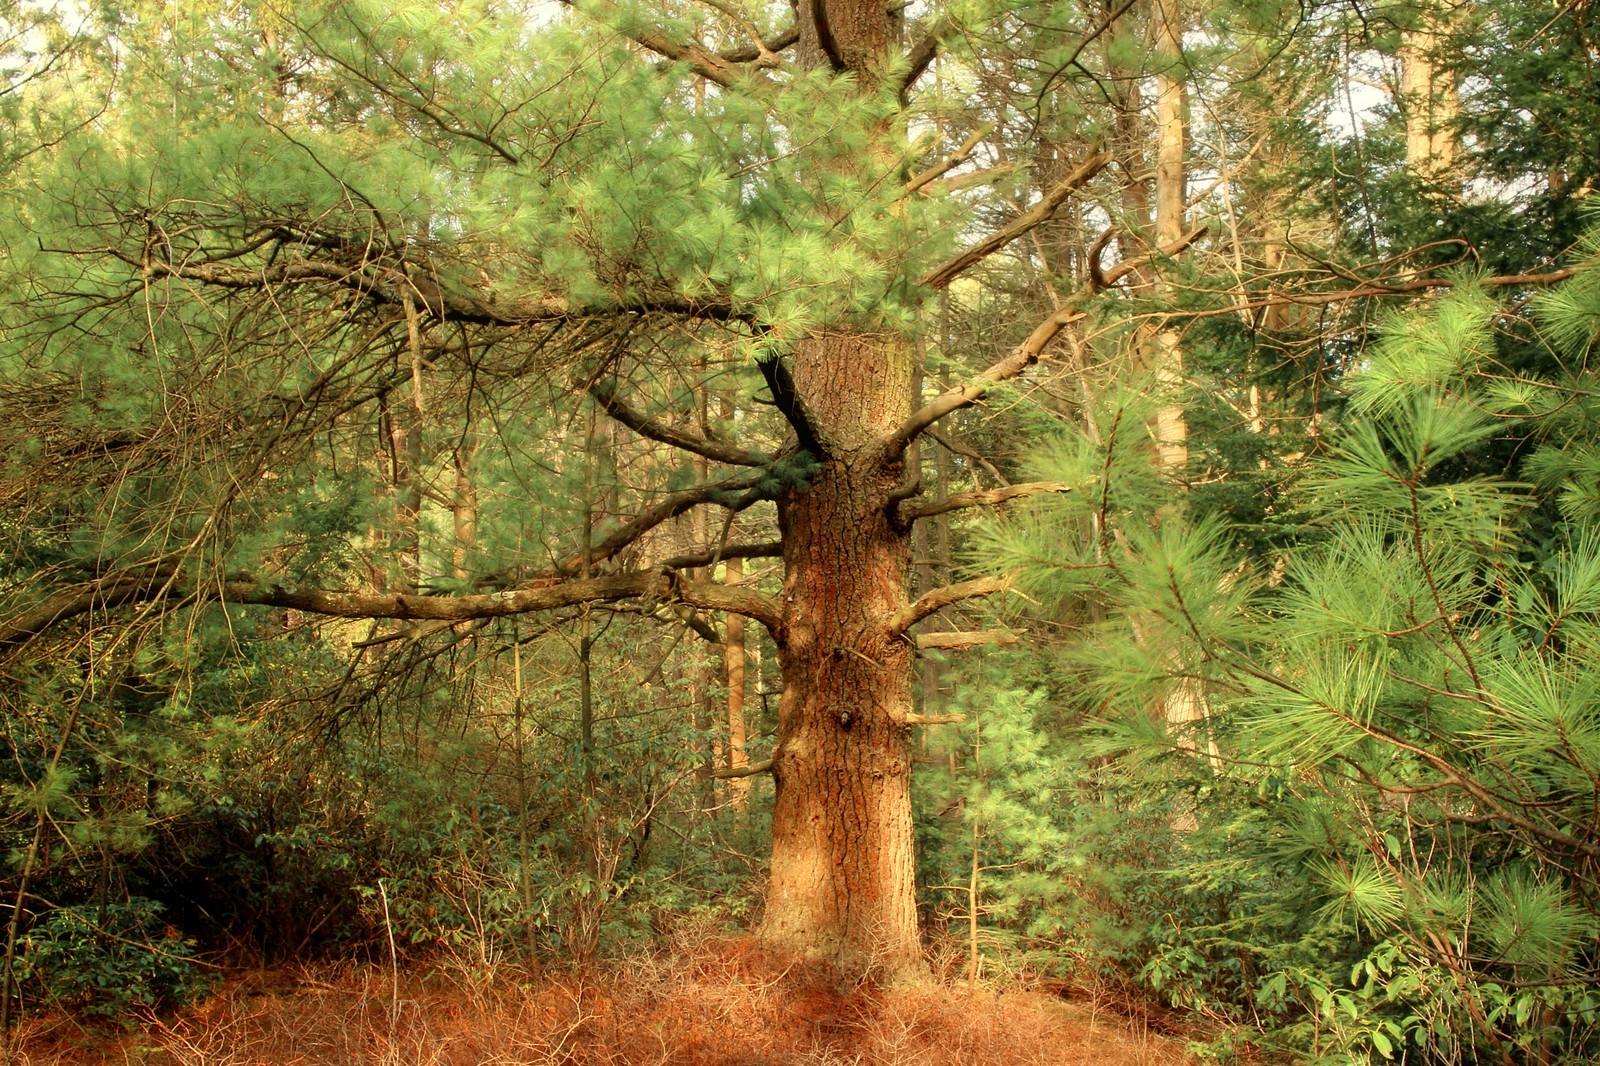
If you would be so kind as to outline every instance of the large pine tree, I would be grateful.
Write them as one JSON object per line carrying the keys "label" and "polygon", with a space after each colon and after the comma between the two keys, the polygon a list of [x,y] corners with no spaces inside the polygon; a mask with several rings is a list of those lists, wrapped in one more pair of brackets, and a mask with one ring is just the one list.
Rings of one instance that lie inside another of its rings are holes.
{"label": "large pine tree", "polygon": [[[985,234],[939,183],[974,152],[916,91],[941,49],[1006,16],[937,11],[909,28],[899,7],[866,0],[825,0],[739,16],[580,3],[542,22],[491,2],[155,11],[133,4],[108,31],[103,114],[13,175],[6,331],[12,554],[0,604],[0,645],[19,655],[55,655],[71,639],[103,652],[162,614],[227,605],[335,618],[392,620],[347,655],[487,630],[495,618],[611,605],[658,615],[714,638],[718,611],[755,619],[772,633],[782,674],[766,938],[811,954],[913,968],[919,955],[910,797],[913,662],[917,643],[981,644],[986,634],[916,635],[923,618],[1006,585],[997,575],[909,594],[911,533],[919,518],[1067,487],[1052,481],[923,501],[912,454],[926,430],[1026,371],[1080,311],[1077,296],[1060,303],[999,361],[931,397],[915,395],[916,337],[928,297],[1053,216],[1108,163],[1091,145],[1041,198]],[[716,581],[718,560],[780,557],[780,583]],[[733,514],[773,506],[777,542],[728,538]],[[713,512],[686,545],[667,530],[696,508]],[[1086,271],[1101,288],[1134,267]],[[709,393],[732,417],[709,419]]]}

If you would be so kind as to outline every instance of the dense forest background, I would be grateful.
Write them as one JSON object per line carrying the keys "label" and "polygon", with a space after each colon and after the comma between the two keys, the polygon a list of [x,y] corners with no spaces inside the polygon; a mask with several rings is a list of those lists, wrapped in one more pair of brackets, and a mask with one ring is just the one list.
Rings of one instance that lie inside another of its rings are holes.
{"label": "dense forest background", "polygon": [[1600,48],[1588,3],[1223,0],[719,3],[126,3],[1,6],[0,464],[0,1025],[51,1010],[108,1017],[202,998],[227,968],[325,957],[486,972],[508,962],[577,967],[736,930],[869,973],[1082,989],[1179,1008],[1205,1024],[1196,1052],[1217,1060],[1592,1063],[1600,1053],[1600,387],[1589,361],[1600,338]]}

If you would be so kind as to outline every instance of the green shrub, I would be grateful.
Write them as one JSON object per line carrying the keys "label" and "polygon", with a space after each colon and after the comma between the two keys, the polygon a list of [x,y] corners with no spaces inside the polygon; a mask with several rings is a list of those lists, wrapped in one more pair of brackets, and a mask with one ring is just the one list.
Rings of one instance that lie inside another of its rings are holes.
{"label": "green shrub", "polygon": [[135,897],[123,903],[109,904],[104,909],[88,906],[63,907],[47,914],[19,941],[16,968],[17,988],[26,1005],[38,1008],[58,1008],[91,1017],[115,1017],[140,1007],[152,1008],[185,1004],[205,994],[211,986],[211,976],[194,957],[194,944],[160,918],[164,908],[156,901]]}

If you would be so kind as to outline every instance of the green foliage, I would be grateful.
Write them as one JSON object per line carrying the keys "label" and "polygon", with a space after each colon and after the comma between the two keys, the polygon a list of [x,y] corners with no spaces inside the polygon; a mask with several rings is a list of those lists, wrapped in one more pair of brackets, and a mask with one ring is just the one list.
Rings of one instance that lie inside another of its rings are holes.
{"label": "green foliage", "polygon": [[[1560,339],[1568,361],[1588,357],[1591,273],[1537,302],[1542,334],[1468,290],[1391,321],[1350,384],[1352,402],[1327,455],[1309,466],[1293,495],[1309,537],[1259,562],[1243,537],[1142,480],[1117,490],[1118,461],[1110,435],[1069,437],[1040,468],[1071,473],[1085,489],[989,533],[987,548],[1030,570],[1023,585],[1051,610],[1104,617],[1061,652],[1067,697],[1086,721],[1069,735],[1113,762],[1062,787],[1096,809],[1062,834],[1081,855],[1080,921],[1063,942],[1098,968],[1185,1006],[1261,1025],[1266,1040],[1322,1062],[1356,1058],[1454,1062],[1489,1054],[1509,1061],[1584,1062],[1600,1048],[1595,1016],[1600,919],[1586,875],[1600,849],[1593,804],[1600,775],[1599,662],[1600,542],[1577,481],[1596,438],[1587,409],[1591,372],[1508,375],[1507,356],[1539,335]],[[1207,715],[1199,731],[1162,721],[1154,709],[1198,683]],[[1048,529],[1095,531],[1074,556],[1045,547]],[[1514,441],[1527,481],[1486,462]],[[1115,844],[1128,823],[1145,827],[1144,853]],[[1091,786],[1111,774],[1123,779],[1136,804]],[[1547,392],[1561,402],[1521,402]]]}
{"label": "green foliage", "polygon": [[101,908],[86,906],[65,907],[49,912],[21,939],[15,971],[16,987],[25,1004],[44,1009],[65,1009],[88,1017],[116,1018],[135,1010],[181,1006],[204,995],[212,985],[212,973],[195,961],[195,942],[162,921],[163,906],[152,900],[136,897]]}

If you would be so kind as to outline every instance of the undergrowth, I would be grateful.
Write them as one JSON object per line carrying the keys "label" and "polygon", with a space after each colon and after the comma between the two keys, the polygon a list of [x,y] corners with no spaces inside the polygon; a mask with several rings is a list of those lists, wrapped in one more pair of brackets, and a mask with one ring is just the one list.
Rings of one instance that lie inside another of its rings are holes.
{"label": "undergrowth", "polygon": [[708,940],[667,953],[641,955],[587,972],[533,972],[517,966],[461,966],[393,971],[384,965],[329,965],[236,974],[198,1005],[176,1013],[143,1012],[118,1032],[85,1029],[61,1016],[28,1019],[13,1035],[10,1062],[22,1066],[76,1066],[83,1063],[120,1062],[157,1066],[236,1066],[561,1064],[568,1066],[655,1064],[678,1066],[944,1066],[1175,1066],[1185,1060],[1177,1043],[1119,1018],[1039,992],[959,987],[887,988],[762,951],[748,938]]}

